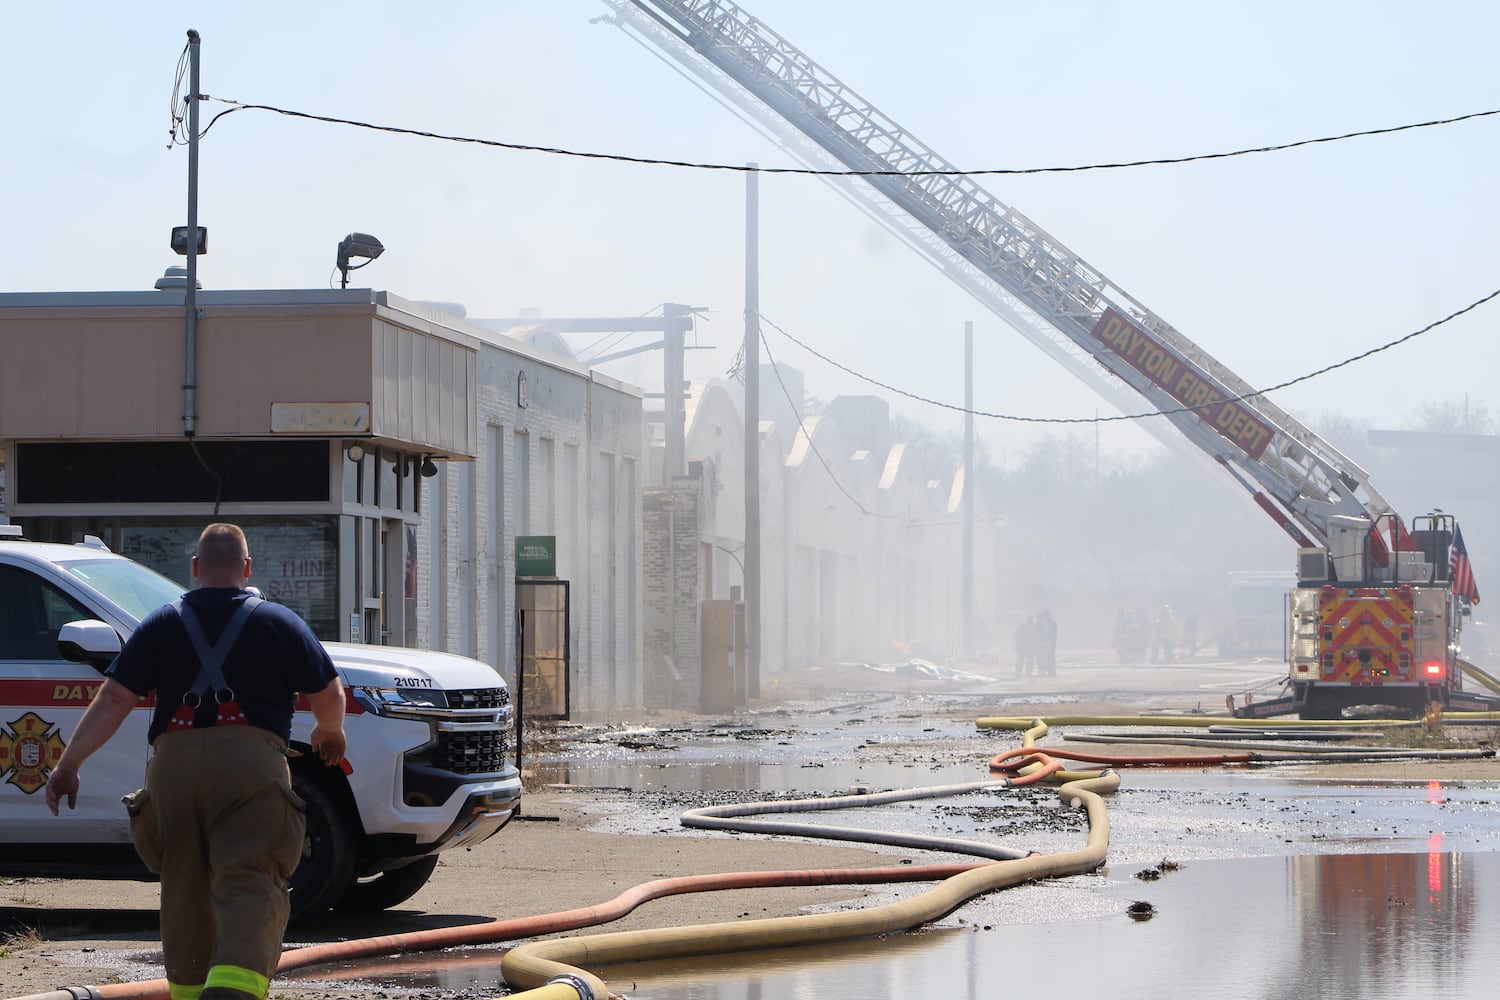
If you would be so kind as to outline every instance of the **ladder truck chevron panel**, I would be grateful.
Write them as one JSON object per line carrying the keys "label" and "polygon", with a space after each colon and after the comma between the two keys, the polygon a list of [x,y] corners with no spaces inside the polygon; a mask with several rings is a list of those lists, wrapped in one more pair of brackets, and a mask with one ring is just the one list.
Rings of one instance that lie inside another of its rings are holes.
{"label": "ladder truck chevron panel", "polygon": [[1125,411],[1144,397],[1203,456],[1225,470],[1298,545],[1299,559],[1309,570],[1289,599],[1291,661],[1285,697],[1236,707],[1236,714],[1329,713],[1354,704],[1393,704],[1416,712],[1433,703],[1471,707],[1500,700],[1462,695],[1457,634],[1469,605],[1448,580],[1448,549],[1419,552],[1407,544],[1422,535],[1431,546],[1451,545],[1457,528],[1450,517],[1412,533],[1371,483],[1365,471],[1029,219],[1003,203],[763,22],[730,0],[602,0],[614,13],[614,23],[675,59],[736,111],[809,165],[861,172],[855,190],[867,210],[1050,356]]}

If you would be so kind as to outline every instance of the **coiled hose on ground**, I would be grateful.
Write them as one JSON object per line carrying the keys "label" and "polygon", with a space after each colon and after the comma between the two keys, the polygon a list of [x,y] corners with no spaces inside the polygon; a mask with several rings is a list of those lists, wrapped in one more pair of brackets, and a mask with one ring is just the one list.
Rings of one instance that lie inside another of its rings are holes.
{"label": "coiled hose on ground", "polygon": [[[523,995],[532,1000],[590,1000],[610,995],[602,979],[566,961],[592,964],[847,940],[912,928],[944,915],[976,895],[1037,878],[1091,870],[1103,862],[1108,840],[1107,819],[1099,793],[1119,787],[1117,775],[1096,772],[1062,786],[1063,801],[1086,808],[1090,833],[1083,849],[1052,856],[1026,856],[1025,852],[967,841],[821,827],[836,838],[999,857],[998,862],[852,869],[730,873],[657,880],[631,888],[606,904],[533,917],[317,945],[286,952],[277,970],[281,973],[331,962],[466,945],[486,944],[589,926],[617,919],[651,899],[687,892],[763,886],[890,883],[942,879],[941,885],[912,899],[860,912],[803,916],[538,942],[511,950],[501,964],[508,984],[529,988]],[[702,810],[683,821],[705,828],[743,828],[761,832],[756,821],[713,815],[726,810],[742,814],[869,806],[1026,784],[1062,770],[1060,765],[1034,767],[1027,776],[903,791]],[[164,1000],[170,996],[165,980],[66,988],[13,1000]],[[818,835],[806,828],[798,835]]]}
{"label": "coiled hose on ground", "polygon": [[[1090,833],[1083,849],[1056,855],[1032,855],[968,841],[919,838],[927,849],[1005,857],[1003,862],[850,869],[731,873],[658,880],[632,888],[607,904],[529,918],[322,944],[286,952],[277,970],[281,973],[331,962],[450,947],[499,942],[582,927],[617,919],[648,900],[685,892],[786,885],[871,884],[943,879],[939,886],[911,899],[866,910],[538,941],[512,949],[501,961],[505,982],[525,989],[526,1000],[599,1000],[610,995],[604,981],[581,966],[840,941],[910,929],[944,915],[975,896],[1025,881],[1092,870],[1104,861],[1109,825],[1099,793],[1119,787],[1116,774],[1097,774],[1059,789],[1065,802],[1086,808]],[[60,990],[12,1000],[163,1000],[170,996],[165,979]],[[1001,788],[1012,782],[988,781],[875,795],[842,796],[839,806],[831,799],[799,800],[822,808],[864,806]],[[860,840],[909,846],[901,836],[871,832]],[[796,802],[759,803],[771,811],[785,811]]]}
{"label": "coiled hose on ground", "polygon": [[[809,836],[965,853],[997,859],[988,863],[782,872],[741,872],[657,880],[631,888],[607,903],[532,917],[316,945],[287,952],[277,970],[282,973],[327,963],[449,947],[494,943],[596,925],[617,919],[650,900],[686,892],[787,885],[865,884],[943,879],[938,886],[910,899],[865,910],[617,933],[532,942],[512,949],[501,962],[506,983],[527,988],[527,1000],[592,1000],[610,995],[604,981],[582,967],[849,940],[910,929],[943,916],[975,896],[1035,879],[1086,872],[1103,863],[1108,843],[1108,821],[1101,794],[1119,788],[1116,765],[1241,763],[1347,759],[1351,750],[1365,760],[1384,748],[1329,748],[1331,752],[1261,746],[1246,754],[1148,757],[1112,757],[1036,747],[1051,725],[1166,725],[1223,727],[1223,717],[1062,716],[1049,719],[989,718],[977,720],[980,728],[1023,730],[1023,745],[992,757],[991,770],[1011,775],[1005,779],[877,793],[704,808],[682,815],[684,826],[779,835]],[[1083,849],[1046,856],[970,841],[745,818],[754,815],[861,807],[1013,787],[1045,779],[1059,782],[1063,802],[1086,810],[1090,832]],[[11,1000],[167,1000],[165,980],[69,988]],[[1063,769],[1056,757],[1107,764],[1109,769],[1073,772]],[[1479,751],[1405,751],[1402,756],[1484,755]],[[1276,730],[1326,728],[1330,723],[1296,724],[1274,723]]]}
{"label": "coiled hose on ground", "polygon": [[[792,871],[734,872],[660,879],[636,885],[602,904],[522,918],[324,943],[285,951],[276,971],[280,974],[325,964],[456,947],[491,944],[599,925],[620,919],[649,901],[679,894],[733,889],[808,885],[875,884],[942,879],[974,867],[977,863],[847,869],[813,869]],[[11,1000],[167,1000],[169,993],[166,979],[70,988]]]}
{"label": "coiled hose on ground", "polygon": [[506,982],[521,986],[541,985],[563,974],[576,973],[582,967],[614,964],[625,961],[674,958],[845,941],[909,930],[945,915],[976,896],[1032,880],[1092,871],[1104,862],[1108,843],[1108,820],[1101,794],[1118,788],[1119,776],[1111,771],[1062,784],[1058,791],[1065,803],[1085,809],[1090,828],[1083,848],[1051,855],[1035,855],[978,866],[944,880],[941,884],[909,899],[861,910],[564,938],[523,944],[507,953],[500,964]]}

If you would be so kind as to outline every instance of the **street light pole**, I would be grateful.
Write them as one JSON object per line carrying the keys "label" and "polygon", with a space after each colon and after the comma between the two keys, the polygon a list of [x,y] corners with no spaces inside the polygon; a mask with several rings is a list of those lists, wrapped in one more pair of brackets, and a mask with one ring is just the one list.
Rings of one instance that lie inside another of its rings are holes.
{"label": "street light pole", "polygon": [[185,308],[184,433],[189,439],[196,434],[196,356],[197,310],[196,300],[198,243],[198,182],[200,77],[200,36],[196,30],[187,31],[189,52],[188,135],[188,185]]}
{"label": "street light pole", "polygon": [[663,307],[664,397],[665,441],[663,486],[670,487],[674,478],[686,474],[685,447],[685,335],[692,322],[692,307],[666,302]]}
{"label": "street light pole", "polygon": [[746,176],[746,269],[745,324],[743,345],[745,381],[744,428],[745,558],[742,570],[745,588],[746,656],[747,694],[751,699],[760,697],[761,579],[761,523],[759,445],[759,315],[758,292],[758,171],[751,169]]}
{"label": "street light pole", "polygon": [[973,322],[965,322],[964,344],[964,382],[965,404],[964,431],[964,480],[962,498],[963,535],[962,550],[961,645],[963,656],[970,659],[974,654],[974,509],[975,494],[974,463],[973,337]]}

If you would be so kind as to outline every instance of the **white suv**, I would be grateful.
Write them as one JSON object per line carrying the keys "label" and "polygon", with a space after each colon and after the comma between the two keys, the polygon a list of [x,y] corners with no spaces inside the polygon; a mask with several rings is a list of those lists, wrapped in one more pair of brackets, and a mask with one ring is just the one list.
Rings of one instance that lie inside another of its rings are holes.
{"label": "white suv", "polygon": [[[330,908],[379,910],[406,900],[426,883],[442,850],[477,844],[498,831],[519,809],[521,786],[518,770],[507,758],[513,722],[508,686],[491,666],[473,659],[405,648],[325,642],[349,695],[347,725],[349,773],[317,765],[307,742],[314,720],[303,704],[293,720],[292,748],[305,754],[290,761],[295,790],[308,803],[308,831],[303,860],[292,879],[293,920]],[[144,783],[150,701],[143,701],[108,744],[90,758],[76,809],[53,818],[39,793],[122,642],[150,611],[181,596],[178,584],[96,542],[68,545],[23,541],[12,526],[0,526],[0,874],[151,879],[132,846],[121,796]]]}

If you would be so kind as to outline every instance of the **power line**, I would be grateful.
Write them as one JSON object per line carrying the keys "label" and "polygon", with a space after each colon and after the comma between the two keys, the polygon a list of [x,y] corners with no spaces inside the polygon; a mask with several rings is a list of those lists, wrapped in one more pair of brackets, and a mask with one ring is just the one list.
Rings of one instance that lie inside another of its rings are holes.
{"label": "power line", "polygon": [[[831,358],[795,337],[763,314],[758,314],[760,320],[793,343],[834,367],[868,383],[904,397],[941,408],[978,416],[1018,422],[1057,424],[1091,424],[1138,420],[1151,417],[1201,411],[1206,407],[1233,401],[1245,401],[1307,381],[1393,348],[1425,334],[1500,297],[1500,288],[1451,313],[1403,336],[1342,360],[1269,387],[1243,394],[1206,401],[1195,406],[1153,410],[1135,414],[1106,417],[1072,418],[1047,418],[989,412],[947,403],[907,391],[864,374]],[[838,478],[827,459],[818,448],[801,415],[801,407],[794,401],[775,361],[763,330],[759,336],[769,364],[811,450],[837,489],[865,516],[892,518],[898,516],[869,510]]]}
{"label": "power line", "polygon": [[867,383],[906,398],[940,408],[987,418],[1024,423],[1059,424],[1092,424],[1139,420],[1152,417],[1201,412],[1204,408],[1229,402],[1248,401],[1301,383],[1355,363],[1410,341],[1478,308],[1500,296],[1500,288],[1449,314],[1399,338],[1315,370],[1268,387],[1243,394],[1211,399],[1191,406],[1151,410],[1138,413],[1103,417],[1040,417],[1001,413],[968,408],[917,394],[874,378],[839,362],[797,338],[762,314],[760,319],[794,344],[828,364]]}
{"label": "power line", "polygon": [[189,140],[186,122],[188,97],[184,92],[184,84],[189,71],[191,42],[184,46],[175,69],[173,86],[169,108],[171,123],[170,136],[168,148],[177,145],[187,145]]}
{"label": "power line", "polygon": [[258,109],[289,117],[403,135],[525,152],[635,164],[727,172],[842,177],[890,176],[899,177],[1018,175],[1079,172],[1189,163],[1289,150],[1295,148],[1453,124],[1500,114],[1500,109],[1473,112],[1452,117],[1226,151],[1157,158],[1075,165],[1010,168],[889,170],[885,169],[851,170],[728,164],[579,150],[441,133],[428,130],[386,125],[204,95],[203,98],[232,106],[218,113],[200,133],[203,137],[221,118],[239,111]]}

